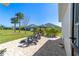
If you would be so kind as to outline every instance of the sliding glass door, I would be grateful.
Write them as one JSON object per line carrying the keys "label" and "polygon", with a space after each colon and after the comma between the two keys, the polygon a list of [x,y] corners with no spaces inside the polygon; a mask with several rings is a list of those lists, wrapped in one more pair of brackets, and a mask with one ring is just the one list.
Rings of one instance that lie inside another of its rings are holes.
{"label": "sliding glass door", "polygon": [[74,36],[76,39],[75,38],[74,43],[79,49],[79,4],[77,3],[75,3],[74,6]]}

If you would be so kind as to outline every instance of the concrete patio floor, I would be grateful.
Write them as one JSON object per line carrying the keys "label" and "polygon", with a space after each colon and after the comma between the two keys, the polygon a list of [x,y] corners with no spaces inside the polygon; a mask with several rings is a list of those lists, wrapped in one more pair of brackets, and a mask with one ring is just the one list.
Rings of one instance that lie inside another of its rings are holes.
{"label": "concrete patio floor", "polygon": [[32,56],[35,52],[39,50],[39,48],[41,48],[47,40],[46,38],[42,37],[40,41],[39,39],[39,43],[38,41],[37,45],[30,45],[29,47],[21,48],[23,47],[18,47],[19,42],[24,39],[25,39],[27,38],[22,38],[17,40],[11,41],[0,45],[0,49],[2,49],[7,48],[5,53],[4,56]]}
{"label": "concrete patio floor", "polygon": [[63,44],[62,40],[60,39],[56,39],[58,40],[48,40],[37,52],[33,55],[36,56],[66,56],[65,50],[64,47],[61,47],[63,46],[59,44]]}
{"label": "concrete patio floor", "polygon": [[23,38],[16,40],[12,41],[2,44],[0,44],[0,49],[2,49],[7,48],[5,54],[4,52],[4,56],[50,56],[57,55],[55,56],[60,55],[62,56],[65,55],[65,50],[57,45],[61,42],[60,38],[59,40],[56,40],[56,38],[52,38],[54,39],[50,38],[51,39],[48,38],[42,37],[40,41],[39,39],[39,43],[38,41],[37,45],[30,45],[29,47],[21,48],[23,47],[18,47],[19,40],[20,41],[24,39],[25,39],[27,38]]}

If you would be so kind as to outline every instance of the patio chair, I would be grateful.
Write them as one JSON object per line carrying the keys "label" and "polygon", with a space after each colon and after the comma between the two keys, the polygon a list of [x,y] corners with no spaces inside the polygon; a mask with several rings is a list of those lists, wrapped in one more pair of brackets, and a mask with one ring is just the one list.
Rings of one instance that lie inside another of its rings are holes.
{"label": "patio chair", "polygon": [[30,36],[26,39],[21,41],[20,44],[22,44],[18,46],[20,47],[27,47],[33,43],[36,45],[37,44],[33,37],[31,36]]}
{"label": "patio chair", "polygon": [[41,37],[41,33],[36,33],[39,35],[37,37],[40,41]]}
{"label": "patio chair", "polygon": [[3,56],[6,51],[6,47],[5,49],[0,50],[0,56]]}
{"label": "patio chair", "polygon": [[24,43],[25,41],[26,40],[22,40],[18,43]]}
{"label": "patio chair", "polygon": [[37,42],[33,36],[30,36],[27,40],[28,45],[29,45],[33,43],[34,43],[36,46]]}
{"label": "patio chair", "polygon": [[41,40],[41,36],[40,33],[34,33],[33,39],[36,40],[37,43],[40,38]]}
{"label": "patio chair", "polygon": [[33,41],[38,42],[37,35],[35,34],[32,36],[33,40]]}

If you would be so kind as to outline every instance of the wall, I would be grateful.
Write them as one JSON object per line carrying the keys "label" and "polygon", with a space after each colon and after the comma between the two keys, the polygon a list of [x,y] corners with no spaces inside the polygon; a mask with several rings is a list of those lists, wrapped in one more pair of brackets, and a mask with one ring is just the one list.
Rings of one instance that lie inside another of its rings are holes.
{"label": "wall", "polygon": [[66,10],[68,6],[68,3],[58,3],[58,11],[59,15],[58,13],[59,17],[59,22],[61,22],[65,13]]}
{"label": "wall", "polygon": [[67,10],[65,12],[64,19],[63,17],[62,23],[62,27],[63,37],[64,41],[65,49],[67,56],[71,56],[71,39],[70,41],[71,33],[71,22],[72,16],[71,18],[72,13],[71,15],[72,11],[72,4],[68,4]]}

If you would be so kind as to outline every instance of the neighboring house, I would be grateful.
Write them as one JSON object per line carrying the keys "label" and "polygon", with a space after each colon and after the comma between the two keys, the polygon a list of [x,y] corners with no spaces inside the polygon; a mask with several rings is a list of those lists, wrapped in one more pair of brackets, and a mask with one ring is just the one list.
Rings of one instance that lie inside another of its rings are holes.
{"label": "neighboring house", "polygon": [[58,4],[59,8],[58,7],[59,15],[59,20],[62,24],[62,35],[63,33],[62,38],[63,39],[66,53],[66,55],[70,56],[73,55],[79,55],[79,4],[73,3],[62,3]]}

